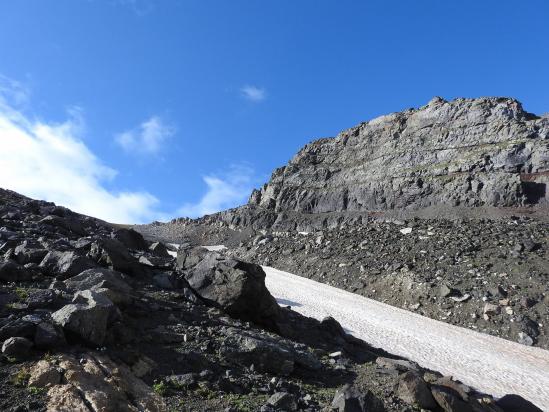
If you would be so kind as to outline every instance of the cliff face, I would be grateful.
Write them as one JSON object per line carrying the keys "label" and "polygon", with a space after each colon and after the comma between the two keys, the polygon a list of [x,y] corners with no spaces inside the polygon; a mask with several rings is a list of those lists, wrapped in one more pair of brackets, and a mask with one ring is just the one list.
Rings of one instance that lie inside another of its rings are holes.
{"label": "cliff face", "polygon": [[269,182],[250,196],[249,205],[254,210],[258,205],[264,212],[310,214],[332,212],[368,212],[398,209],[418,209],[431,206],[466,207],[488,206],[503,207],[533,204],[547,204],[546,187],[549,182],[549,119],[525,112],[517,100],[505,98],[456,99],[450,102],[435,97],[426,106],[380,117],[344,131],[335,138],[320,139],[307,145],[297,153],[287,166],[275,170]]}

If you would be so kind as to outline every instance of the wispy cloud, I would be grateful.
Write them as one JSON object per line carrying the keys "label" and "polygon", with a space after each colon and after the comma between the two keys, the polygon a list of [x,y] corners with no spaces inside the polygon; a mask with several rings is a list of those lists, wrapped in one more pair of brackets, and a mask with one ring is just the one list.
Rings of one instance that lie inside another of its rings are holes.
{"label": "wispy cloud", "polygon": [[18,107],[27,104],[30,96],[30,91],[28,87],[24,84],[18,81],[9,78],[0,74],[0,104],[6,105],[10,103]]}
{"label": "wispy cloud", "polygon": [[85,144],[81,138],[85,128],[82,111],[74,108],[69,110],[68,119],[61,123],[48,122],[36,120],[16,109],[14,105],[22,96],[16,86],[14,90],[0,89],[0,171],[0,186],[36,198],[55,202],[76,211],[118,223],[135,223],[163,219],[165,216],[157,211],[158,200],[152,195],[144,191],[108,190],[108,184],[114,181],[117,171],[103,164]]}
{"label": "wispy cloud", "polygon": [[211,174],[202,177],[207,187],[207,191],[199,201],[193,204],[191,203],[186,204],[178,210],[178,216],[194,217],[198,217],[216,212],[240,205],[245,203],[253,188],[255,183],[255,174],[253,169],[247,166],[239,165],[233,165],[228,172],[220,174]]}
{"label": "wispy cloud", "polygon": [[242,96],[247,99],[253,102],[260,102],[266,99],[266,92],[264,88],[260,88],[256,86],[250,85],[246,85],[240,89]]}
{"label": "wispy cloud", "polygon": [[175,132],[174,126],[166,125],[159,116],[152,116],[147,120],[140,124],[137,128],[115,135],[115,142],[127,152],[131,153],[146,154],[157,154],[163,148],[164,144]]}

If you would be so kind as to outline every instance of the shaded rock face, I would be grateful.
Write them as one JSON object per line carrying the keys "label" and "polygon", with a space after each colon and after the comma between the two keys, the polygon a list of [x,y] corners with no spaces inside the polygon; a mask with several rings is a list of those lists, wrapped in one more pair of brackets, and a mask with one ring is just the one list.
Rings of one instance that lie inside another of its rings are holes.
{"label": "shaded rock face", "polygon": [[380,117],[340,133],[335,139],[320,139],[307,145],[297,153],[287,166],[275,170],[269,182],[259,191],[253,192],[249,203],[278,213],[283,212],[317,213],[350,211],[355,212],[374,211],[402,208],[419,208],[442,204],[452,206],[518,206],[529,203],[547,203],[546,185],[549,180],[549,120],[526,113],[518,100],[503,98],[459,99],[449,102],[436,97],[427,105],[415,110],[409,110]]}

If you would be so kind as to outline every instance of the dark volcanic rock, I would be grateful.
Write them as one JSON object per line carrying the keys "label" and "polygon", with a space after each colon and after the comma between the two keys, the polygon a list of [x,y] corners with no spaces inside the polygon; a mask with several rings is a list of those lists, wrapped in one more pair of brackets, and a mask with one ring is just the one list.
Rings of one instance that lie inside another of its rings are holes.
{"label": "dark volcanic rock", "polygon": [[31,341],[23,337],[13,337],[8,339],[3,343],[2,348],[2,353],[8,356],[23,357],[27,356],[29,352],[33,345]]}
{"label": "dark volcanic rock", "polygon": [[437,405],[428,386],[421,376],[420,376],[415,372],[407,372],[400,376],[397,393],[400,398],[407,403],[413,405],[417,405],[424,409],[434,409]]}
{"label": "dark volcanic rock", "polygon": [[149,248],[156,256],[168,258],[170,257],[168,250],[164,244],[160,242],[153,242]]}
{"label": "dark volcanic rock", "polygon": [[115,239],[101,239],[91,245],[89,256],[101,265],[117,271],[128,272],[134,275],[139,275],[143,274],[143,269],[135,257],[130,254],[126,246],[121,242]]}
{"label": "dark volcanic rock", "polygon": [[52,318],[56,324],[62,326],[65,330],[77,335],[86,341],[93,344],[101,345],[105,339],[107,327],[111,320],[116,309],[114,305],[109,299],[90,290],[86,290],[75,294],[74,303],[65,306],[61,309],[52,314]]}
{"label": "dark volcanic rock", "polygon": [[331,405],[333,409],[339,412],[384,412],[385,410],[382,403],[370,392],[362,393],[357,388],[350,385],[346,385],[338,390],[335,395]]}
{"label": "dark volcanic rock", "polygon": [[132,229],[127,229],[124,228],[117,230],[113,233],[112,237],[120,242],[129,249],[140,250],[144,250],[148,248],[148,244],[147,243],[141,234]]}
{"label": "dark volcanic rock", "polygon": [[58,279],[62,279],[76,275],[86,270],[98,266],[92,260],[75,252],[71,251],[64,252],[52,251],[47,254],[42,261],[39,266],[52,275],[57,277]]}
{"label": "dark volcanic rock", "polygon": [[83,271],[78,275],[64,281],[65,289],[72,293],[89,289],[97,293],[102,294],[109,298],[114,303],[127,303],[131,302],[131,297],[132,287],[126,282],[127,277],[120,273],[109,269],[101,268],[95,268]]}
{"label": "dark volcanic rock", "polygon": [[203,299],[221,308],[231,315],[244,320],[248,320],[272,328],[279,311],[278,305],[265,286],[265,274],[262,268],[258,265],[227,257],[217,252],[206,252],[201,247],[187,250],[183,250],[178,253],[178,264],[185,273],[185,278],[193,290]]}
{"label": "dark volcanic rock", "polygon": [[511,394],[504,396],[497,401],[497,405],[505,412],[542,412],[542,410],[537,407],[530,402],[518,395]]}

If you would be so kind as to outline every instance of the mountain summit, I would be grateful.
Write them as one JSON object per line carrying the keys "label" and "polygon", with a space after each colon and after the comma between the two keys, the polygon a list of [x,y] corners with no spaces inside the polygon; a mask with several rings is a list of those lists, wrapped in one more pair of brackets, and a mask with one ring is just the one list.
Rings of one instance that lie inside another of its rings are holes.
{"label": "mountain summit", "polygon": [[336,138],[320,139],[308,144],[295,155],[286,166],[275,170],[269,182],[251,196],[249,203],[276,212],[288,211],[306,213],[379,211],[389,209],[410,208],[415,209],[438,205],[457,206],[521,206],[527,204],[547,203],[546,185],[549,180],[549,119],[526,113],[517,100],[506,98],[458,99],[448,102],[436,96],[425,106],[379,117],[342,132]]}

